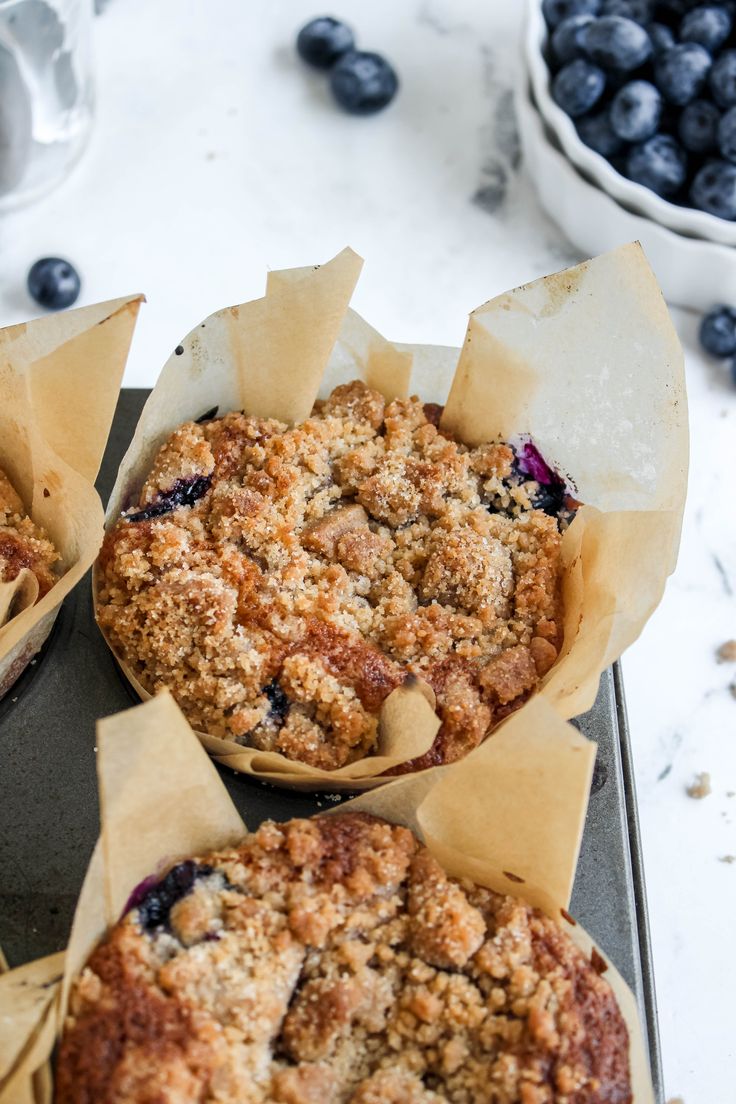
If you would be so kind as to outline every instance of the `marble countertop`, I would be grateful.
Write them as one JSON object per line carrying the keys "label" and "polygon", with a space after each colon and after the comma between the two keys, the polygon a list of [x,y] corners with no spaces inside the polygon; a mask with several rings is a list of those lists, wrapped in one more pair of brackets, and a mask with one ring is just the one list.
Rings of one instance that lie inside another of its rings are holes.
{"label": "marble countertop", "polygon": [[[127,385],[150,385],[179,338],[214,309],[261,295],[266,269],[322,262],[350,243],[367,261],[352,305],[390,339],[459,345],[469,310],[496,293],[581,259],[538,207],[532,183],[518,162],[510,90],[517,58],[520,6],[493,0],[414,0],[405,4],[344,0],[334,11],[356,27],[361,45],[391,57],[403,82],[399,98],[384,114],[366,120],[341,115],[331,101],[325,80],[299,64],[292,49],[296,29],[318,11],[306,0],[207,0],[114,0],[95,24],[99,107],[90,149],[70,178],[44,202],[3,219],[0,325],[20,321],[36,313],[25,292],[25,273],[39,255],[66,255],[83,274],[83,303],[141,290],[146,296],[126,375]],[[736,959],[730,950],[736,899],[736,813],[736,699],[729,690],[736,666],[716,663],[715,649],[736,634],[736,516],[731,474],[736,463],[736,392],[723,365],[703,359],[696,346],[697,316],[679,310],[674,316],[686,353],[692,435],[690,490],[679,565],[660,606],[624,663],[642,826],[667,1096],[696,1104],[734,1100],[736,1077]],[[700,801],[686,795],[695,773],[710,772],[712,793]]]}

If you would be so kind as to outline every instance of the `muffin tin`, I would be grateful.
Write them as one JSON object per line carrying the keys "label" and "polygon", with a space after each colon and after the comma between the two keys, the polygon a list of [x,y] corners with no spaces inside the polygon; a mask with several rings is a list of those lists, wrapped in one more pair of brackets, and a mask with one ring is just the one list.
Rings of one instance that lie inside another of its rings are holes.
{"label": "muffin tin", "polygon": [[[133,706],[137,700],[120,674],[94,623],[89,582],[85,580],[67,599],[45,648],[0,704],[0,735],[3,765],[0,776],[0,944],[12,966],[63,948],[84,874],[98,831],[94,743],[95,719]],[[571,911],[610,957],[637,996],[647,1036],[657,1101],[662,1099],[655,999],[631,755],[620,668],[605,671],[594,708],[576,722],[583,733],[598,742],[598,757]],[[280,820],[312,814],[340,800],[335,796],[310,796],[273,789],[219,767],[231,797],[251,829],[268,815]],[[104,502],[108,498],[121,457],[130,439],[148,392],[141,390],[122,391],[97,485]]]}

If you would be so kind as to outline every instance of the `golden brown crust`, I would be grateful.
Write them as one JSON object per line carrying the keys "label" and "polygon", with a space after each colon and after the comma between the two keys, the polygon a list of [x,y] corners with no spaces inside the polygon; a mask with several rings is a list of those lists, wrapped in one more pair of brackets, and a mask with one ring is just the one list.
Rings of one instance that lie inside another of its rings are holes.
{"label": "golden brown crust", "polygon": [[517,900],[450,878],[407,830],[366,815],[349,813],[282,824],[266,822],[240,846],[180,865],[147,892],[94,953],[73,989],[57,1066],[56,1104],[176,1104],[190,1100],[210,1104],[471,1104],[630,1104],[627,1031],[609,984],[556,923]]}
{"label": "golden brown crust", "polygon": [[0,582],[12,582],[24,568],[30,569],[39,581],[39,600],[50,590],[57,580],[54,567],[61,557],[43,530],[28,517],[21,501],[4,472],[0,471]]}
{"label": "golden brown crust", "polygon": [[557,656],[561,640],[559,519],[531,506],[536,484],[515,473],[513,449],[498,443],[470,449],[438,431],[441,408],[412,399],[390,402],[358,381],[339,387],[298,427],[236,414],[178,428],[161,448],[138,503],[108,532],[100,559],[99,620],[111,641],[148,691],[169,687],[194,727],[325,769],[335,769],[375,751],[381,702],[410,672],[433,684],[442,727],[428,755],[402,769],[453,761],[475,747],[501,718],[522,703]]}

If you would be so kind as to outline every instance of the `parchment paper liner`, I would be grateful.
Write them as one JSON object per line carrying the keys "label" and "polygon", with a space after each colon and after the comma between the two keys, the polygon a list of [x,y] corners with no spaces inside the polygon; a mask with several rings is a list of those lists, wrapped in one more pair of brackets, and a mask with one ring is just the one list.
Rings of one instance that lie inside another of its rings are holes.
{"label": "parchment paper liner", "polygon": [[[36,1077],[40,1090],[29,1079],[46,1060],[63,1022],[69,986],[106,930],[118,920],[134,887],[152,873],[162,873],[178,860],[235,844],[245,828],[224,786],[170,695],[165,692],[143,705],[98,722],[101,835],[90,864],[77,907],[67,951],[63,981],[59,980],[60,955],[31,964],[0,978],[0,1104],[48,1100],[48,1078]],[[595,745],[584,739],[540,695],[512,717],[495,736],[458,763],[402,778],[333,810],[361,809],[413,828],[449,872],[536,903],[556,919],[588,956],[594,945],[589,936],[560,911],[569,905],[595,756]],[[634,1104],[654,1104],[635,998],[610,963],[604,975],[613,988],[628,1027]]]}
{"label": "parchment paper liner", "polygon": [[[295,422],[307,417],[318,394],[324,397],[337,383],[360,377],[390,398],[416,393],[425,400],[446,403],[442,423],[468,444],[530,435],[550,465],[574,478],[578,497],[586,503],[562,539],[565,644],[555,665],[542,682],[541,691],[565,718],[578,715],[593,705],[601,672],[635,639],[658,602],[676,559],[686,487],[688,436],[682,352],[659,288],[639,244],[633,244],[502,295],[472,312],[463,349],[390,344],[347,307],[361,261],[348,249],[323,267],[269,273],[266,298],[215,313],[182,341],[183,353],[170,357],[143,411],[107,508],[109,526],[132,501],[147,475],[158,447],[177,426],[218,406],[220,414],[233,408]],[[429,748],[434,734],[400,718],[382,745],[384,756],[372,756],[335,771],[321,771],[278,755],[245,748],[233,741],[199,733],[206,749],[225,765],[277,784],[308,790],[360,790],[386,782],[377,775]],[[128,665],[117,657],[124,674],[144,701],[149,697]]]}
{"label": "parchment paper liner", "polygon": [[62,556],[60,581],[35,605],[38,589],[34,575],[25,569],[13,583],[0,583],[0,697],[12,685],[47,637],[62,601],[93,563],[102,541],[104,512],[93,485],[105,447],[133,331],[142,296],[130,296],[0,329],[0,467],[5,471],[32,519],[44,528]]}

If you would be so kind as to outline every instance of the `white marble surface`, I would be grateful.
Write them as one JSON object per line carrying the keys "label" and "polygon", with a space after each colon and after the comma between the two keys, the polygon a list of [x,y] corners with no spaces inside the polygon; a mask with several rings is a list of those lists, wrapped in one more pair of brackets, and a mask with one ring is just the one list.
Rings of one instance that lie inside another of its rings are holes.
{"label": "white marble surface", "polygon": [[[311,0],[114,0],[95,26],[100,109],[90,149],[70,180],[42,204],[7,217],[1,226],[0,324],[23,320],[35,312],[23,289],[27,267],[40,255],[61,254],[77,264],[84,279],[83,303],[140,290],[147,294],[125,380],[130,385],[150,384],[178,339],[208,312],[261,294],[266,269],[324,261],[349,242],[367,261],[353,305],[392,339],[459,344],[469,310],[495,293],[579,259],[538,208],[530,180],[514,169],[508,93],[516,60],[519,5],[498,0],[415,0],[405,3],[344,1],[334,10],[356,26],[362,46],[382,50],[394,60],[403,83],[400,97],[385,114],[360,121],[341,114],[331,103],[325,81],[296,62],[292,46],[295,30],[317,12]],[[724,368],[697,353],[695,316],[679,311],[675,317],[686,351],[692,422],[692,475],[680,564],[661,606],[624,662],[637,772],[663,1044],[666,1094],[692,1104],[725,1104],[736,1099],[736,958],[731,949],[736,899],[736,866],[718,860],[736,848],[736,702],[727,689],[736,669],[715,663],[716,645],[736,635],[736,513],[734,509],[736,394]],[[713,793],[700,802],[684,793],[696,771],[712,775]]]}

